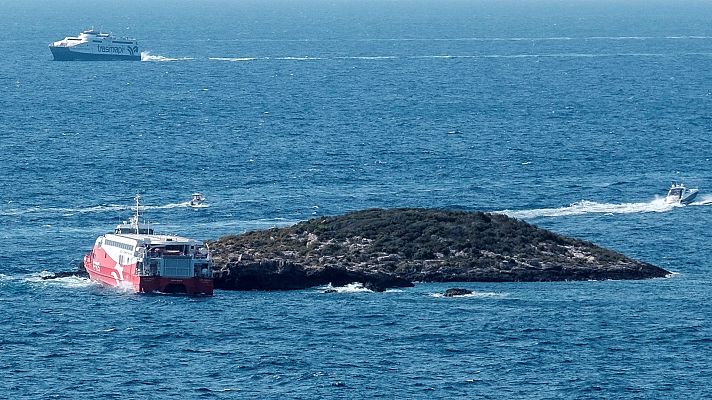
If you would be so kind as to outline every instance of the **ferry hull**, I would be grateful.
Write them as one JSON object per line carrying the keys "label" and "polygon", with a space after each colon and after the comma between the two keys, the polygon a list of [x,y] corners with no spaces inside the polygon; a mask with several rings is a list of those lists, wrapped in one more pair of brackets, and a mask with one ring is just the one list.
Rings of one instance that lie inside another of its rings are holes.
{"label": "ferry hull", "polygon": [[68,47],[64,47],[50,46],[54,61],[141,61],[141,54],[133,55],[103,54],[88,53],[73,51]]}
{"label": "ferry hull", "polygon": [[[213,295],[213,279],[196,277],[188,278],[177,278],[158,276],[135,275],[136,264],[118,266],[113,260],[97,251],[94,258],[91,253],[84,256],[84,266],[91,279],[104,285],[118,288],[136,293],[150,293],[154,292],[169,293],[182,293],[190,295]],[[96,260],[101,258],[101,262]]]}

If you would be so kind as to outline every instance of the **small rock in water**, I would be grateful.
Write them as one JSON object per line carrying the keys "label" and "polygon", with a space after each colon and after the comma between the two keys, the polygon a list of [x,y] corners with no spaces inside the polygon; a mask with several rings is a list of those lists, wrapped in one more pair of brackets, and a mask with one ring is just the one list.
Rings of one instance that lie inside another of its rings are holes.
{"label": "small rock in water", "polygon": [[77,276],[75,277],[88,277],[88,273],[82,267],[82,269],[71,271],[52,272],[51,275],[45,275],[41,276],[41,280],[46,280]]}
{"label": "small rock in water", "polygon": [[339,292],[336,289],[332,288],[328,288],[324,290],[323,293],[334,293]]}
{"label": "small rock in water", "polygon": [[467,295],[472,294],[472,291],[467,289],[461,288],[450,288],[445,291],[444,296],[446,297],[450,297]]}

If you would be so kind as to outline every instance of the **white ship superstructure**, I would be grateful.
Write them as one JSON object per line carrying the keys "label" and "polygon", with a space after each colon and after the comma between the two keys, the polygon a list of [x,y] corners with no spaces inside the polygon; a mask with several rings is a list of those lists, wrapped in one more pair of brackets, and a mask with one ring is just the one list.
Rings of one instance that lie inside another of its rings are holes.
{"label": "white ship superstructure", "polygon": [[55,61],[96,60],[129,60],[140,61],[141,57],[139,45],[137,39],[125,38],[118,38],[108,33],[104,33],[93,29],[89,29],[82,32],[76,37],[67,37],[61,40],[51,43],[49,46]]}

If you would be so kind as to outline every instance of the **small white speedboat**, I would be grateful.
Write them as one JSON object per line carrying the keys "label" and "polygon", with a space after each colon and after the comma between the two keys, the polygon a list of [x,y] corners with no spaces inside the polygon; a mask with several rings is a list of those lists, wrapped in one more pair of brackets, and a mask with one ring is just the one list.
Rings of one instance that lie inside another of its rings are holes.
{"label": "small white speedboat", "polygon": [[673,183],[671,186],[665,199],[665,202],[669,204],[688,204],[692,202],[698,193],[698,189],[690,189],[686,188],[683,184],[679,184]]}
{"label": "small white speedboat", "polygon": [[192,207],[198,207],[202,206],[205,200],[205,196],[202,194],[197,192],[192,194],[189,204]]}

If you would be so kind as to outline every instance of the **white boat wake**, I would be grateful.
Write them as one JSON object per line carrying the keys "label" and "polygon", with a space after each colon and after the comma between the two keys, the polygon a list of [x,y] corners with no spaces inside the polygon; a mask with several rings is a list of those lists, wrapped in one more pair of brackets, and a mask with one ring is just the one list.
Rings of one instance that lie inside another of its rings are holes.
{"label": "white boat wake", "polygon": [[230,62],[249,61],[253,61],[257,59],[258,58],[252,57],[209,57],[208,59],[212,61],[225,61]]}
{"label": "white boat wake", "polygon": [[712,195],[705,195],[700,197],[697,201],[694,201],[687,205],[692,206],[697,206],[712,205]]}
{"label": "white boat wake", "polygon": [[[97,213],[123,211],[132,209],[132,206],[112,204],[101,205],[77,208],[53,207],[42,208],[40,207],[31,207],[24,209],[17,208],[13,209],[0,210],[0,216],[38,215],[61,214],[65,216],[70,216],[74,214]],[[141,208],[145,210],[155,210],[181,208],[206,208],[210,206],[206,204],[195,206],[191,206],[189,201],[184,202],[164,204],[162,205],[146,205]]]}
{"label": "white boat wake", "polygon": [[195,58],[189,57],[173,58],[160,55],[153,55],[148,52],[141,52],[141,62],[160,62],[183,61],[190,61],[195,60]]}
{"label": "white boat wake", "polygon": [[585,200],[573,203],[566,207],[533,209],[529,210],[509,210],[495,211],[495,213],[504,214],[510,217],[524,219],[528,219],[540,217],[549,217],[574,216],[588,214],[626,214],[637,213],[666,212],[678,207],[684,207],[683,205],[677,204],[667,204],[663,198],[658,198],[646,203],[623,203],[619,204],[611,203],[601,203]]}
{"label": "white boat wake", "polygon": [[180,203],[171,203],[163,205],[143,205],[142,204],[141,209],[146,210],[167,209],[180,208],[190,207],[190,202],[182,202]]}
{"label": "white boat wake", "polygon": [[459,53],[455,54],[407,55],[379,54],[344,56],[287,55],[281,56],[238,56],[232,55],[189,57],[171,57],[160,55],[154,55],[147,52],[141,52],[141,62],[176,62],[180,61],[217,62],[294,61],[323,61],[346,60],[377,61],[400,60],[404,61],[421,60],[444,60],[455,59],[462,60],[469,59],[473,60],[488,59],[562,58],[566,59],[581,58],[608,58],[613,57],[652,58],[680,56],[708,56],[712,53],[689,52],[672,54],[668,53],[625,52],[601,53],[570,52],[530,53],[509,53],[473,54]]}

